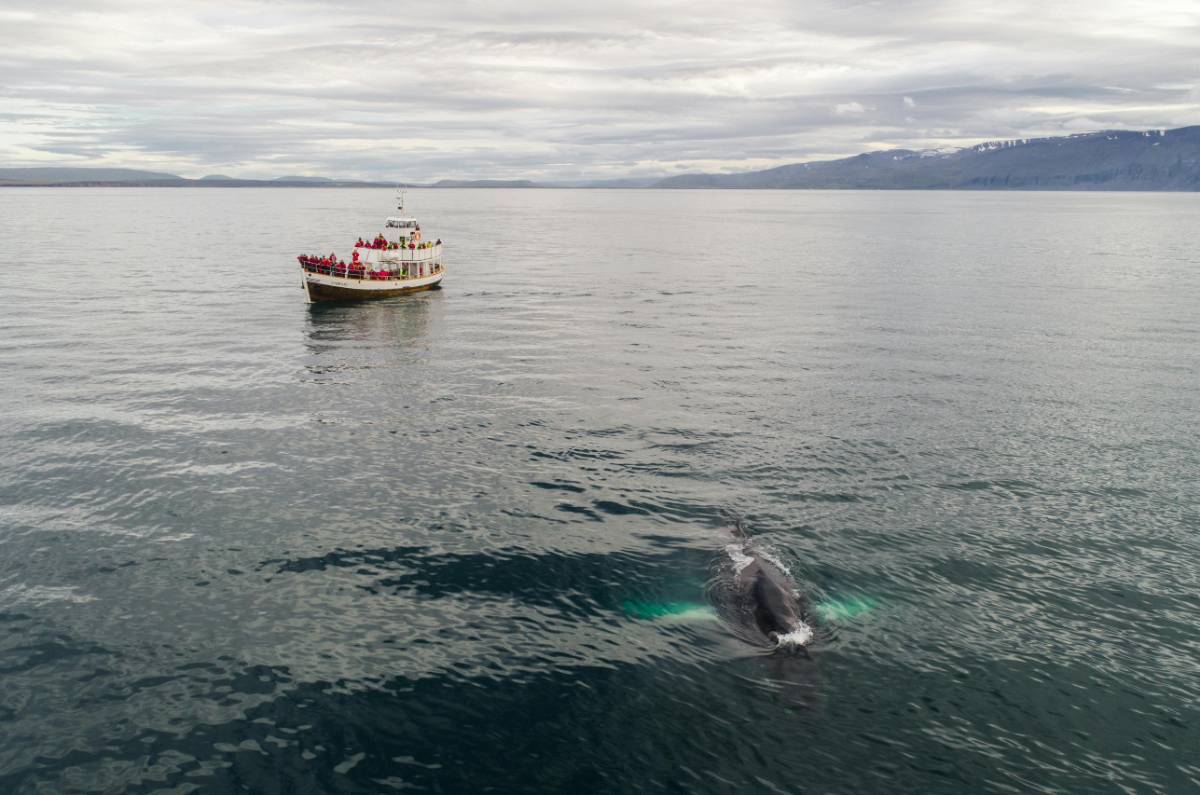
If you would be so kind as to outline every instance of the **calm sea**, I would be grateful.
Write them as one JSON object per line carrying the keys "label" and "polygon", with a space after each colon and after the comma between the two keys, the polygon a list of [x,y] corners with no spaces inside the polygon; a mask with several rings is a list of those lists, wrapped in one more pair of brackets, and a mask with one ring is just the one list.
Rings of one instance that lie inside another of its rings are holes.
{"label": "calm sea", "polygon": [[[308,306],[294,255],[335,250],[378,230],[393,207],[391,191],[310,189],[9,189],[0,192],[0,785],[3,793],[766,792],[1188,792],[1200,783],[1200,194],[411,190],[408,206],[448,248],[445,290],[372,304]],[[817,636],[808,656],[768,654],[718,617],[710,585],[728,568],[732,516],[789,569],[814,614]]]}

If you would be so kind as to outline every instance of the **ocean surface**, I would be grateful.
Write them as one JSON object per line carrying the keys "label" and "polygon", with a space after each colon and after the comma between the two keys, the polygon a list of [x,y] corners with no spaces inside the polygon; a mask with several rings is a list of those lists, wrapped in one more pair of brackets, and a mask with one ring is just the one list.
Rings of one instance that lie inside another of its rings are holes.
{"label": "ocean surface", "polygon": [[[444,290],[370,304],[307,305],[294,256],[333,250],[345,257],[355,236],[376,234],[395,203],[386,189],[6,189],[0,205],[0,793],[772,792],[856,793],[1187,792],[1200,786],[1200,194],[410,190],[408,208],[448,247]],[[790,570],[816,631],[807,653],[772,653],[719,605],[738,547],[728,528],[740,518],[755,547]]]}

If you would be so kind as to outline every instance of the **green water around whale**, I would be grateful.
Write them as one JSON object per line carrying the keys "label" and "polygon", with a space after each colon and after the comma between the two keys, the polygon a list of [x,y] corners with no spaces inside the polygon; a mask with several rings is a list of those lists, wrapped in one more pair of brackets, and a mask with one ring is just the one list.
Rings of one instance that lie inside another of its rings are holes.
{"label": "green water around whale", "polygon": [[[409,207],[447,247],[447,288],[406,301],[307,307],[293,255],[335,249],[379,230],[391,190],[0,190],[0,793],[636,792],[1005,793],[1187,792],[1200,788],[1200,648],[1197,644],[1200,473],[1200,196],[1152,194],[658,191],[409,191]],[[727,543],[730,511],[785,564],[820,625],[808,655],[766,655],[707,614],[705,586]]]}
{"label": "green water around whale", "polygon": [[[693,618],[710,617],[715,618],[716,614],[710,605],[694,602],[652,602],[629,601],[621,603],[622,610],[629,616],[640,619],[655,619],[669,617],[680,617]],[[878,601],[869,597],[855,596],[836,600],[823,600],[813,605],[813,611],[820,620],[827,622],[851,620],[870,613],[878,607]]]}
{"label": "green water around whale", "polygon": [[621,609],[628,615],[634,618],[648,620],[667,618],[702,619],[716,618],[716,614],[710,606],[702,603],[688,602],[624,602]]}
{"label": "green water around whale", "polygon": [[868,614],[877,608],[878,600],[863,596],[852,596],[840,599],[826,599],[815,604],[813,609],[820,620],[828,622],[851,620]]}

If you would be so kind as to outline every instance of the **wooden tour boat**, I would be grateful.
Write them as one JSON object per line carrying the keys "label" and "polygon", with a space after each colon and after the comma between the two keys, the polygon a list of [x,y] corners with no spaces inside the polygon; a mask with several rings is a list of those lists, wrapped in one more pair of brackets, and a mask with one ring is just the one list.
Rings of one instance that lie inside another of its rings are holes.
{"label": "wooden tour boat", "polygon": [[438,288],[444,275],[442,257],[443,245],[440,239],[433,242],[425,241],[416,218],[405,215],[402,197],[398,207],[399,215],[386,218],[386,231],[370,241],[360,238],[355,244],[350,263],[339,260],[335,254],[324,256],[303,255],[298,257],[302,270],[303,285],[310,301],[339,301],[389,297]]}

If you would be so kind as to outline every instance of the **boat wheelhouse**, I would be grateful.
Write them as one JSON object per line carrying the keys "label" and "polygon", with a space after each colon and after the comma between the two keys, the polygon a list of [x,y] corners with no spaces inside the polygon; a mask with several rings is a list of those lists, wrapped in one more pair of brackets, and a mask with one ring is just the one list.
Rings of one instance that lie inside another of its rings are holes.
{"label": "boat wheelhouse", "polygon": [[443,245],[441,240],[431,241],[426,240],[416,219],[404,214],[402,199],[398,207],[400,215],[386,218],[385,230],[371,240],[357,239],[349,263],[334,254],[298,257],[302,270],[303,285],[310,301],[358,300],[389,297],[438,288],[444,275],[442,257]]}

